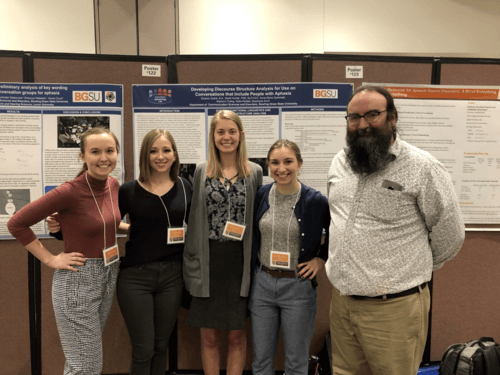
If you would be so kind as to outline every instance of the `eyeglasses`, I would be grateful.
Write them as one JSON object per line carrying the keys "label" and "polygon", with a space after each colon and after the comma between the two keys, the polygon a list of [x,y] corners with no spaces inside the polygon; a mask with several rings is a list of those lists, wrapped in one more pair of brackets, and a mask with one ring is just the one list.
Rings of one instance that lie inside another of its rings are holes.
{"label": "eyeglasses", "polygon": [[375,110],[371,110],[363,115],[363,116],[360,115],[355,113],[345,116],[346,121],[350,124],[353,125],[359,124],[361,118],[364,118],[367,123],[374,123],[383,112],[387,112],[387,110],[381,111]]}

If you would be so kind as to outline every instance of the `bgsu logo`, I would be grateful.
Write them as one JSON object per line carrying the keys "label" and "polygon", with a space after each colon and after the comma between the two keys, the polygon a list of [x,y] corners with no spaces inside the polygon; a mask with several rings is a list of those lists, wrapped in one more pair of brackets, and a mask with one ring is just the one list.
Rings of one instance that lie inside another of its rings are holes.
{"label": "bgsu logo", "polygon": [[73,102],[102,102],[102,93],[99,91],[73,91]]}
{"label": "bgsu logo", "polygon": [[313,89],[313,98],[318,99],[337,99],[338,97],[338,90],[334,89]]}

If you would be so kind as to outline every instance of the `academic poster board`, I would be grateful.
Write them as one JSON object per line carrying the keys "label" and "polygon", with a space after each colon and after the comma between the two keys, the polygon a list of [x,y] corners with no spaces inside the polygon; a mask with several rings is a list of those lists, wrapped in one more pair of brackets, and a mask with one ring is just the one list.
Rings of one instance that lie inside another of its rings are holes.
{"label": "academic poster board", "polygon": [[133,85],[134,147],[135,178],[138,177],[139,152],[144,135],[152,129],[158,128],[168,130],[174,136],[181,163],[180,175],[191,180],[197,163],[205,161],[207,156],[209,124],[212,117],[219,110],[233,110],[242,118],[249,159],[263,167],[265,184],[271,182],[266,163],[267,153],[271,145],[280,138],[286,138],[297,143],[301,150],[304,163],[301,169],[300,179],[306,184],[326,194],[325,178],[334,156],[344,146],[345,130],[345,112],[348,100],[353,90],[353,84],[315,83],[273,83],[275,84],[179,85]]}
{"label": "academic poster board", "polygon": [[[10,217],[20,209],[62,183],[75,178],[82,165],[79,155],[80,149],[80,137],[86,130],[96,127],[102,127],[111,130],[121,142],[122,136],[123,108],[123,89],[121,85],[89,84],[46,84],[0,83],[0,239],[12,239],[6,224]],[[112,174],[121,184],[123,180],[123,154],[119,154],[117,165]],[[43,221],[31,227],[38,237],[49,237]]]}
{"label": "academic poster board", "polygon": [[451,175],[464,219],[466,224],[500,224],[500,126],[500,87],[460,86],[432,86],[383,84],[393,95],[399,116],[398,123],[398,131],[402,139],[415,146],[432,154],[444,165]]}

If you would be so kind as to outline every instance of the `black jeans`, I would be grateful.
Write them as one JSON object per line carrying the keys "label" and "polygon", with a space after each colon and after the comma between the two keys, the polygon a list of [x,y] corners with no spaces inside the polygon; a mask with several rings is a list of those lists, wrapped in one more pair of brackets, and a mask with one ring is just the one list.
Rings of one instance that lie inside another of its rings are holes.
{"label": "black jeans", "polygon": [[176,320],[180,306],[183,287],[182,274],[182,264],[180,260],[167,262],[153,262],[120,270],[117,283],[117,296],[120,309],[126,324],[131,341],[132,349],[132,361],[130,367],[130,375],[164,375],[166,367],[168,343],[171,332]]}

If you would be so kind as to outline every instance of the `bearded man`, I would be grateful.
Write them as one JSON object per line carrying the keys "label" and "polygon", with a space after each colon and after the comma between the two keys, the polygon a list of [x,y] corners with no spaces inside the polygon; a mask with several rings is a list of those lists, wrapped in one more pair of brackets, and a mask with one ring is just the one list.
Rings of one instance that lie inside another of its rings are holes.
{"label": "bearded man", "polygon": [[327,275],[334,288],[330,308],[330,324],[332,340],[333,375],[363,374],[396,375],[417,374],[426,343],[430,295],[427,284],[431,279],[432,273],[457,254],[464,240],[464,225],[450,175],[440,162],[428,153],[401,140],[396,131],[398,115],[392,96],[384,87],[366,85],[355,90],[349,101],[347,109],[347,147],[336,155],[329,171],[327,186],[331,218],[329,256],[326,266]]}

